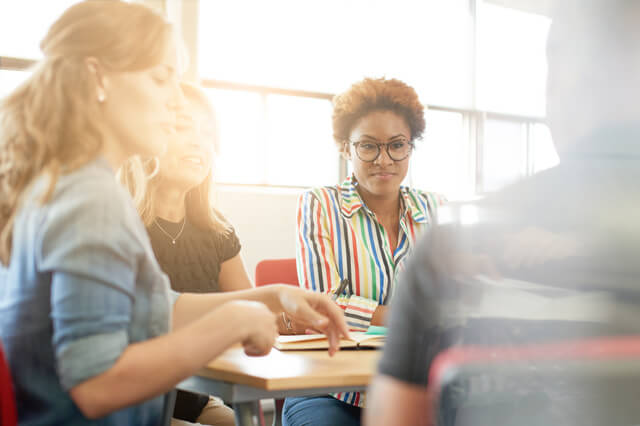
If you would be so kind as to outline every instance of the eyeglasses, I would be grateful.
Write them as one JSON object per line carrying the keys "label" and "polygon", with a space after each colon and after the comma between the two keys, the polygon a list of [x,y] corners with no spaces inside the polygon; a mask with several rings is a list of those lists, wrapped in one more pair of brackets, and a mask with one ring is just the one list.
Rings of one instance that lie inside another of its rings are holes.
{"label": "eyeglasses", "polygon": [[381,147],[385,147],[388,156],[394,161],[401,161],[407,158],[410,154],[414,146],[413,142],[403,138],[404,139],[396,139],[388,143],[379,143],[371,141],[357,141],[355,142],[349,141],[354,147],[357,155],[360,160],[367,162],[373,162],[380,157]]}

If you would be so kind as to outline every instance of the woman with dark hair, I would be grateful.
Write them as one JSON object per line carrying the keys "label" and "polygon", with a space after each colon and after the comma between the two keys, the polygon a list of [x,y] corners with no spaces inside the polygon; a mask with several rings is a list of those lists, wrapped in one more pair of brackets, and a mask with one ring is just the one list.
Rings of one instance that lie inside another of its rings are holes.
{"label": "woman with dark hair", "polygon": [[185,102],[179,84],[178,57],[172,27],[165,19],[142,5],[117,1],[85,1],[70,7],[53,25],[40,45],[45,56],[28,80],[0,103],[0,292],[0,337],[11,369],[20,425],[158,425],[162,412],[163,394],[235,343],[241,343],[249,356],[269,353],[277,334],[276,317],[284,311],[327,333],[335,350],[339,334],[347,334],[342,313],[329,299],[286,286],[207,295],[171,293],[168,280],[155,259],[147,234],[128,193],[117,181],[114,173],[130,156],[150,157],[161,156],[176,125],[176,114]]}
{"label": "woman with dark hair", "polygon": [[[352,163],[353,173],[342,185],[314,188],[307,191],[299,198],[297,216],[297,260],[300,286],[318,292],[335,295],[346,316],[348,324],[352,330],[365,330],[371,325],[384,325],[389,299],[393,293],[397,277],[413,247],[417,236],[436,221],[437,208],[445,201],[441,196],[400,185],[406,176],[415,141],[421,137],[425,127],[424,110],[414,89],[397,79],[367,79],[357,83],[334,99],[333,121],[334,139],[341,154]],[[360,423],[361,409],[364,405],[364,393],[348,392],[322,397],[287,398],[283,413],[283,423],[287,425],[356,425]],[[303,329],[292,321],[298,331]]]}

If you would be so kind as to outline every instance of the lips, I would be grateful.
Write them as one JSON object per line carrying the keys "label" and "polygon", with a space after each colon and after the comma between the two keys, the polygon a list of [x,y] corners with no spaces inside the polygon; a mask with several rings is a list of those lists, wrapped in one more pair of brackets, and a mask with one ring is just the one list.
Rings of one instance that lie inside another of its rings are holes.
{"label": "lips", "polygon": [[202,156],[194,155],[189,155],[181,158],[181,160],[197,166],[204,167],[205,165],[205,161]]}

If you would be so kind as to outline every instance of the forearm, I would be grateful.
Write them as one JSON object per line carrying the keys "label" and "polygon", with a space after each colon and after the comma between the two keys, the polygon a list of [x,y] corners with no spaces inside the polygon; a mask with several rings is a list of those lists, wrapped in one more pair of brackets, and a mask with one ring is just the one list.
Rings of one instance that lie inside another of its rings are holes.
{"label": "forearm", "polygon": [[388,308],[384,305],[378,305],[375,310],[371,319],[370,325],[377,326],[386,326],[387,320],[387,312]]}
{"label": "forearm", "polygon": [[435,424],[434,420],[433,399],[425,387],[406,383],[389,376],[379,375],[374,380],[370,387],[363,424],[367,426],[387,425],[391,424],[431,426]]}
{"label": "forearm", "polygon": [[71,396],[82,412],[89,418],[97,418],[131,405],[144,401],[166,392],[182,380],[191,375],[208,362],[219,355],[230,346],[241,341],[245,332],[237,327],[222,327],[211,329],[211,322],[223,324],[235,323],[232,311],[218,308],[207,321],[195,321],[175,332],[143,342],[129,345],[112,367],[103,373],[77,385],[71,389]]}
{"label": "forearm", "polygon": [[198,294],[186,293],[180,295],[173,308],[173,321],[172,326],[175,331],[194,321],[216,308],[227,302],[237,300],[245,300],[263,302],[272,312],[277,313],[281,312],[281,306],[277,296],[277,289],[282,286],[276,285],[252,289],[223,293]]}

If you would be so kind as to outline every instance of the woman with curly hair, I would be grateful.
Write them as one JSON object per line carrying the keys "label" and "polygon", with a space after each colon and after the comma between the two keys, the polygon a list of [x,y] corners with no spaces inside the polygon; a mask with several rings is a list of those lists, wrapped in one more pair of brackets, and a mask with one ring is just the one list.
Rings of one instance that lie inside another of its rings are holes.
{"label": "woman with curly hair", "polygon": [[[436,221],[436,210],[445,200],[440,196],[401,185],[408,171],[410,157],[416,140],[420,138],[425,128],[424,109],[412,87],[396,79],[374,79],[366,78],[334,98],[333,122],[334,138],[340,153],[351,162],[353,174],[340,185],[309,189],[300,196],[297,212],[297,262],[300,287],[336,296],[352,330],[365,330],[371,325],[384,325],[388,303],[399,273],[419,234]],[[283,413],[283,423],[292,426],[304,424],[323,425],[359,425],[365,395],[355,391],[321,397],[287,398]],[[303,331],[293,322],[290,326],[296,331]]]}

